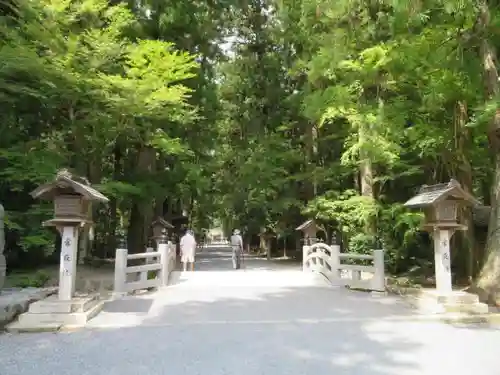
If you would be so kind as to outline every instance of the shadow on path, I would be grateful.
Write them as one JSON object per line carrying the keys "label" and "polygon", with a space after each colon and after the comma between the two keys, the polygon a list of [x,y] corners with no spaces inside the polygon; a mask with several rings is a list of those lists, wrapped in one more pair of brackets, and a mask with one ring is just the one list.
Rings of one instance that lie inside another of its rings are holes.
{"label": "shadow on path", "polygon": [[[500,346],[500,336],[489,331],[458,330],[443,324],[427,322],[410,322],[410,312],[393,299],[371,297],[363,293],[350,293],[342,289],[312,288],[205,288],[189,289],[180,285],[154,295],[155,302],[143,319],[128,327],[102,329],[97,327],[79,332],[71,333],[6,336],[0,337],[0,367],[2,375],[51,375],[59,372],[69,375],[115,375],[158,374],[193,375],[197,374],[274,375],[317,374],[354,375],[413,375],[468,374],[480,368],[481,375],[497,375],[495,347]],[[115,313],[115,322],[121,319],[121,313]]]}
{"label": "shadow on path", "polygon": [[[107,313],[94,319],[88,329],[71,333],[0,336],[0,375],[51,375],[58,373],[69,375],[226,375],[468,375],[474,372],[484,375],[498,375],[497,361],[500,338],[499,331],[460,329],[436,322],[412,321],[412,311],[401,304],[397,298],[374,297],[366,293],[349,291],[342,288],[266,286],[243,286],[192,284],[185,282],[157,292],[118,301],[114,307],[109,306]],[[227,272],[228,281],[245,274]],[[252,275],[270,275],[274,274],[257,271]],[[222,270],[221,263],[211,265]]]}

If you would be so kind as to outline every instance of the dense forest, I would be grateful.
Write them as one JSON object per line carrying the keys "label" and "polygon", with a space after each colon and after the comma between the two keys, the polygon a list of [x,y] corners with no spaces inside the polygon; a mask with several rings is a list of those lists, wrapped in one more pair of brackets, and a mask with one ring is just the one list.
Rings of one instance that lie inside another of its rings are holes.
{"label": "dense forest", "polygon": [[462,210],[460,217],[469,229],[454,236],[452,253],[455,281],[475,284],[491,300],[500,286],[500,123],[497,49],[500,45],[500,2],[493,0],[152,0],[122,2],[99,0],[2,1],[0,61],[0,175],[0,200],[6,211],[6,253],[10,267],[33,266],[49,260],[57,251],[55,232],[40,226],[52,213],[52,204],[32,200],[29,193],[64,167],[85,178],[110,198],[110,203],[93,209],[94,235],[86,234],[81,242],[97,257],[112,257],[119,234],[126,233],[130,251],[140,251],[148,241],[151,222],[160,215],[172,221],[182,218],[200,234],[216,220],[228,228],[239,227],[250,242],[262,233],[273,233],[272,250],[281,253],[284,247],[294,249],[298,244],[295,228],[308,218],[315,218],[341,233],[345,248],[361,252],[382,244],[390,273],[432,272],[432,243],[420,227],[423,215],[402,206],[422,185],[446,182],[454,178],[484,205]]}

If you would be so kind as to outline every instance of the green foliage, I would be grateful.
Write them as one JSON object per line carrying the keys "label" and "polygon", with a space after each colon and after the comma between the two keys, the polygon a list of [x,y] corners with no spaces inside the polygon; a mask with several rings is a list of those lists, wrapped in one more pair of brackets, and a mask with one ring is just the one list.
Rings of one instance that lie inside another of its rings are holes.
{"label": "green foliage", "polygon": [[[0,31],[4,37],[0,47],[2,66],[0,70],[0,87],[4,100],[0,147],[2,201],[8,210],[8,241],[15,241],[20,252],[38,249],[53,250],[54,233],[41,228],[41,223],[54,213],[32,202],[27,195],[37,185],[53,178],[55,170],[68,166],[77,174],[89,177],[96,186],[113,199],[117,212],[126,216],[134,203],[141,204],[152,197],[171,193],[169,185],[164,182],[174,171],[155,170],[153,159],[170,156],[192,158],[191,141],[183,139],[182,132],[198,119],[196,105],[188,103],[194,90],[185,84],[197,76],[198,65],[194,54],[179,50],[173,42],[140,36],[139,20],[125,4],[112,5],[102,0],[67,1],[63,0],[47,0],[36,4],[21,2],[18,9],[17,28],[10,27],[9,18],[3,16]],[[110,230],[113,236],[116,230],[109,228],[129,221],[124,218],[107,222],[104,216],[97,230]],[[144,151],[151,146],[155,149],[147,160]],[[16,202],[5,201],[14,194],[19,195]]]}
{"label": "green foliage", "polygon": [[311,203],[308,209],[308,213],[314,213],[316,217],[328,221],[334,221],[339,223],[339,228],[348,236],[354,235],[364,227],[377,218],[380,210],[379,204],[371,198],[358,195],[356,191],[352,190],[347,190],[340,194],[331,192],[319,197]]}
{"label": "green foliage", "polygon": [[147,0],[138,7],[131,3],[110,3],[103,0],[44,0],[40,2],[20,2],[14,15],[0,15],[0,103],[2,107],[0,133],[0,199],[7,209],[8,256],[53,251],[55,234],[39,226],[52,215],[50,206],[32,200],[28,193],[64,166],[85,177],[111,199],[110,204],[94,209],[95,232],[94,251],[106,257],[116,244],[115,234],[128,231],[129,249],[144,248],[151,219],[158,214],[175,218],[186,210],[192,227],[199,232],[215,222],[242,229],[255,243],[262,230],[273,230],[282,242],[295,244],[298,234],[294,229],[307,218],[319,218],[327,227],[341,229],[351,251],[368,252],[377,236],[382,242],[391,272],[403,272],[432,260],[429,240],[419,231],[422,216],[401,206],[421,185],[457,179],[487,204],[493,172],[486,133],[499,100],[485,95],[480,46],[483,40],[499,46],[496,28],[500,14],[497,8],[490,9],[492,24],[482,33],[477,32],[478,11],[475,2],[434,0],[426,1],[322,1],[298,0],[226,2]]}
{"label": "green foliage", "polygon": [[423,221],[423,215],[418,212],[409,211],[400,204],[386,205],[381,209],[378,222],[378,231],[381,235],[381,242],[386,255],[388,269],[391,273],[395,274],[406,271],[409,266],[415,265],[419,262],[425,261],[430,255],[429,243],[425,241],[420,232]]}
{"label": "green foliage", "polygon": [[[420,185],[458,179],[477,195],[487,198],[491,163],[488,157],[484,132],[496,110],[496,98],[489,100],[483,96],[482,65],[475,28],[478,12],[473,3],[460,1],[401,2],[327,1],[286,1],[252,4],[238,11],[242,21],[241,33],[248,42],[237,47],[235,57],[220,68],[223,74],[221,93],[227,113],[222,121],[225,167],[218,177],[221,191],[225,192],[223,215],[232,216],[232,222],[247,224],[247,230],[255,233],[263,227],[274,228],[292,227],[303,220],[298,212],[341,228],[349,247],[356,251],[367,251],[376,236],[380,238],[388,255],[388,266],[392,272],[401,272],[431,259],[430,244],[420,230],[422,215],[403,208],[402,203],[413,195]],[[275,20],[255,17],[260,8],[274,9]],[[260,82],[262,77],[278,77],[279,84]],[[465,116],[460,120],[457,108],[465,105]],[[273,73],[277,63],[284,67],[280,74]],[[490,9],[493,20],[498,16],[498,9]],[[277,106],[272,100],[279,95],[283,100]]]}
{"label": "green foliage", "polygon": [[377,242],[374,236],[369,235],[362,233],[357,233],[349,239],[348,246],[350,252],[358,254],[371,254],[375,248],[377,250]]}
{"label": "green foliage", "polygon": [[8,275],[8,281],[9,286],[17,288],[28,288],[32,287],[39,288],[44,287],[50,279],[50,273],[40,270],[33,273],[13,273]]}

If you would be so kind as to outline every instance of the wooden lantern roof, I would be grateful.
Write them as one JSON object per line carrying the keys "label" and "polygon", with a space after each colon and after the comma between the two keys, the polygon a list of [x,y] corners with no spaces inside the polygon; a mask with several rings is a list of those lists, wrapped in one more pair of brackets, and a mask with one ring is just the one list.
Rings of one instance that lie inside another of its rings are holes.
{"label": "wooden lantern roof", "polygon": [[475,206],[480,204],[479,201],[463,189],[458,181],[451,179],[450,182],[432,185],[423,185],[420,189],[418,194],[407,201],[404,206],[408,207],[419,208],[433,206],[445,200],[451,200],[470,204]]}
{"label": "wooden lantern roof", "polygon": [[157,226],[161,226],[163,228],[169,229],[173,229],[174,227],[172,224],[161,217],[157,217],[157,219],[151,223],[153,227]]}
{"label": "wooden lantern roof", "polygon": [[313,228],[317,229],[318,227],[314,219],[311,219],[306,221],[297,227],[295,230],[300,231],[306,231],[311,228]]}
{"label": "wooden lantern roof", "polygon": [[30,193],[34,199],[54,200],[54,198],[60,195],[80,195],[85,199],[90,201],[109,202],[108,198],[95,189],[91,187],[89,182],[84,178],[73,176],[70,172],[65,169],[58,172],[54,180],[40,186]]}

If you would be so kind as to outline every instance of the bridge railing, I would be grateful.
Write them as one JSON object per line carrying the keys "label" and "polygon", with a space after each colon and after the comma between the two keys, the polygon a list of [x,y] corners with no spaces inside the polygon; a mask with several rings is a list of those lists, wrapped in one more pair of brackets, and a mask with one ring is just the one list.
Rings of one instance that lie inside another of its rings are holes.
{"label": "bridge railing", "polygon": [[[136,290],[151,288],[159,288],[168,285],[169,276],[175,267],[176,257],[175,245],[170,241],[159,241],[157,247],[157,251],[150,247],[143,253],[129,254],[124,245],[116,250],[114,281],[114,296],[121,296]],[[146,264],[136,265],[127,265],[130,260],[143,260]],[[130,281],[129,274],[135,274],[140,276],[134,281]],[[148,278],[149,272],[154,272],[157,274],[152,278]]]}
{"label": "bridge railing", "polygon": [[[384,250],[374,250],[371,255],[366,255],[351,253],[341,253],[339,245],[330,245],[320,242],[312,245],[303,246],[303,270],[322,273],[333,284],[347,286],[354,289],[362,289],[376,291],[385,291],[385,275]],[[350,264],[354,261],[369,261],[370,265]]]}

